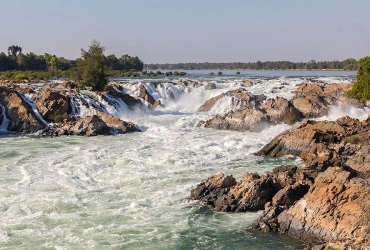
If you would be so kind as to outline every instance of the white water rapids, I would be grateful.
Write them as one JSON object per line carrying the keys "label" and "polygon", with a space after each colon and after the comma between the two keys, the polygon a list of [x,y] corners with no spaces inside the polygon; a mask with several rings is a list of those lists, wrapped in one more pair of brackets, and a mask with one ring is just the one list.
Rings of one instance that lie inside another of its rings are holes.
{"label": "white water rapids", "polygon": [[[0,140],[0,249],[283,249],[287,246],[301,246],[297,241],[273,234],[263,234],[246,229],[258,218],[258,213],[248,213],[232,214],[215,212],[188,198],[190,192],[201,180],[221,171],[240,179],[245,171],[261,173],[281,165],[294,163],[299,164],[300,160],[292,157],[274,159],[252,156],[255,152],[289,126],[279,125],[259,133],[222,131],[194,127],[198,121],[210,118],[211,113],[200,113],[195,111],[205,100],[228,90],[240,87],[245,77],[195,78],[201,81],[216,81],[217,90],[207,90],[196,88],[181,93],[171,81],[157,80],[166,84],[150,85],[155,80],[122,80],[127,93],[137,94],[139,81],[146,86],[155,99],[161,98],[166,107],[145,114],[136,114],[119,108],[122,103],[117,102],[116,107],[104,104],[107,112],[140,125],[144,132],[113,136],[82,137],[70,136],[55,138],[44,138],[3,134]],[[260,83],[248,89],[254,93],[262,93],[272,96],[292,97],[291,91],[305,79],[298,77],[290,78],[280,77],[260,78]],[[79,98],[72,100],[75,104],[74,114],[83,116],[92,112],[79,103]],[[342,77],[322,77],[328,82],[347,81]],[[356,110],[358,117],[367,115],[367,110]],[[224,106],[219,109],[225,112],[233,108]],[[281,89],[273,89],[283,83],[287,84]],[[234,105],[229,102],[220,102],[220,105]]]}

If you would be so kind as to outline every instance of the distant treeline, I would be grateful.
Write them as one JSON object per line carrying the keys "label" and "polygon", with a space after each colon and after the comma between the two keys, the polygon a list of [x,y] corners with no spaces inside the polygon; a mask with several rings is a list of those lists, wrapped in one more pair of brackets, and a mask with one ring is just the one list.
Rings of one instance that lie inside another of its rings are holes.
{"label": "distant treeline", "polygon": [[301,62],[279,61],[272,61],[260,62],[262,61],[244,63],[240,62],[226,63],[211,63],[207,62],[203,63],[187,63],[165,64],[145,64],[144,67],[147,70],[325,70],[356,70],[358,66],[358,60],[351,58],[340,61],[322,61],[316,62],[315,60],[311,60],[308,62]]}
{"label": "distant treeline", "polygon": [[[8,46],[7,54],[3,52],[0,53],[0,71],[61,71],[66,71],[77,67],[77,62],[82,59],[71,60],[46,53],[43,55],[37,55],[31,52],[26,54],[22,53],[22,48],[16,45]],[[129,70],[142,71],[143,69],[143,62],[137,56],[133,57],[126,54],[118,58],[114,55],[109,55],[105,57],[105,65],[108,70],[131,71]]]}

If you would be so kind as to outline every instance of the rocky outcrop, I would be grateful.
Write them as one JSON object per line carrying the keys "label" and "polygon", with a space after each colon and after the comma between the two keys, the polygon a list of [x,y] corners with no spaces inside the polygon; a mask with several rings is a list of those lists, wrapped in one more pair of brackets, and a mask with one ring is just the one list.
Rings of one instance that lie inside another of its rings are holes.
{"label": "rocky outcrop", "polygon": [[246,92],[243,88],[239,88],[239,89],[233,91],[229,91],[215,97],[208,99],[198,110],[199,112],[210,111],[219,100],[226,97],[235,98],[235,101],[239,103],[240,105],[240,109],[249,108],[253,108],[257,107],[261,105],[265,99],[265,95],[254,95],[250,92]]}
{"label": "rocky outcrop", "polygon": [[[241,181],[237,181],[232,177],[219,174],[203,181],[191,192],[191,197],[219,211],[235,212],[264,210],[254,228],[265,232],[274,231],[289,235],[305,242],[312,246],[319,245],[327,246],[335,243],[345,249],[364,249],[369,246],[370,232],[370,169],[370,118],[363,122],[346,116],[332,122],[325,121],[319,122],[305,120],[279,135],[256,154],[262,156],[279,157],[285,155],[292,155],[299,156],[305,161],[299,166],[290,165],[276,168],[271,172],[267,172],[261,175],[245,173]],[[223,182],[230,183],[224,186]]]}
{"label": "rocky outcrop", "polygon": [[30,106],[22,97],[19,92],[8,88],[0,87],[0,102],[3,107],[4,105],[6,116],[10,121],[7,128],[8,131],[13,131],[29,133],[34,133],[42,129],[46,126],[35,114]]}
{"label": "rocky outcrop", "polygon": [[327,115],[332,106],[337,106],[342,109],[346,109],[352,106],[359,107],[364,107],[366,103],[345,97],[344,93],[351,88],[351,84],[309,84],[303,83],[298,86],[294,98],[290,101],[280,97],[271,98],[264,102],[266,96],[260,95],[254,95],[241,88],[234,91],[230,91],[209,99],[200,107],[198,111],[202,112],[211,110],[225,98],[232,98],[234,109],[223,115],[219,114],[212,118],[206,121],[200,121],[198,125],[210,128],[231,130],[259,132],[269,126],[280,123],[293,124],[304,118],[318,117]]}
{"label": "rocky outcrop", "polygon": [[338,106],[343,109],[344,109],[351,105],[362,107],[364,106],[364,103],[359,101],[355,99],[346,98],[344,93],[348,91],[352,88],[352,84],[313,84],[301,83],[298,87],[292,100],[292,104],[302,113],[304,117],[309,118],[324,116],[328,114],[328,112],[332,106]]}
{"label": "rocky outcrop", "polygon": [[51,83],[43,84],[42,87],[44,89],[64,90],[70,90],[77,91],[78,87],[79,86],[75,83],[71,81],[63,81],[65,82],[57,83]]}
{"label": "rocky outcrop", "polygon": [[233,98],[234,106],[238,107],[237,110],[233,110],[222,116],[218,115],[206,121],[201,121],[197,126],[204,126],[210,128],[229,130],[246,131],[259,132],[271,125],[282,123],[293,124],[298,121],[301,117],[300,113],[293,106],[290,102],[283,98],[279,97],[273,99],[269,99],[264,103],[262,102],[266,99],[264,95],[254,95],[241,88],[234,91],[230,91],[210,99],[205,102],[199,109],[199,111],[210,111],[218,102],[224,98]]}
{"label": "rocky outcrop", "polygon": [[42,90],[36,93],[35,104],[38,110],[45,120],[49,122],[61,122],[65,119],[67,115],[71,113],[70,97],[64,93],[59,91],[47,90]]}
{"label": "rocky outcrop", "polygon": [[124,93],[124,92],[123,88],[119,85],[108,85],[105,90],[105,91],[101,93],[104,95],[109,95],[120,99],[125,103],[126,103],[131,110],[139,110],[143,111],[144,110],[143,107],[141,100],[137,98],[133,97],[128,94]]}
{"label": "rocky outcrop", "polygon": [[[141,131],[134,123],[127,122],[103,112],[105,110],[97,104],[91,103],[91,107],[87,102],[93,102],[92,99],[81,98],[81,103],[78,109],[95,107],[92,111],[90,115],[72,114],[71,98],[75,98],[77,94],[69,89],[64,89],[65,87],[69,88],[72,83],[68,82],[60,85],[47,88],[41,88],[41,90],[34,92],[33,87],[19,86],[16,89],[12,88],[0,87],[0,104],[4,107],[5,115],[9,122],[7,130],[12,131],[26,133],[35,133],[37,132],[41,135],[51,136],[70,135],[83,135],[87,136],[98,135],[103,135],[122,134],[130,132]],[[27,100],[24,93],[29,93],[28,97],[33,100]],[[1,119],[3,119],[3,108],[1,108]]]}

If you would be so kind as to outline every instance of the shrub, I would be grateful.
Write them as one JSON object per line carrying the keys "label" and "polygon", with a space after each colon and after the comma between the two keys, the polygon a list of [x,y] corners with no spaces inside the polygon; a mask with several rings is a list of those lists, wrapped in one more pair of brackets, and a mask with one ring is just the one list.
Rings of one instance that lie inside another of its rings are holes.
{"label": "shrub", "polygon": [[348,97],[359,99],[368,100],[370,100],[370,57],[368,56],[363,58],[359,59],[359,64],[356,77],[357,79],[353,86],[351,90],[346,93]]}
{"label": "shrub", "polygon": [[222,75],[222,72],[220,71],[219,70],[218,75]]}

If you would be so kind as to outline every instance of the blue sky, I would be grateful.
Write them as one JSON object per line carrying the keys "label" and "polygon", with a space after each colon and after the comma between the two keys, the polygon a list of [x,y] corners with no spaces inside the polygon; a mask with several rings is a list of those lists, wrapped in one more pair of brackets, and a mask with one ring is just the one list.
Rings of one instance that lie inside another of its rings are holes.
{"label": "blue sky", "polygon": [[119,56],[123,54],[137,55],[146,63],[205,62],[235,62],[288,60],[292,61],[325,60],[342,60],[348,58],[359,58],[370,55],[370,0],[312,0],[308,1],[298,0],[233,0],[229,1],[213,0],[108,0],[104,1],[92,0],[0,0],[1,13],[0,18],[0,51],[6,52],[9,45],[20,45],[24,52],[34,52],[38,54],[51,53],[71,59],[79,57],[81,48],[87,48],[93,39],[98,40],[106,49],[106,54],[115,54]]}

